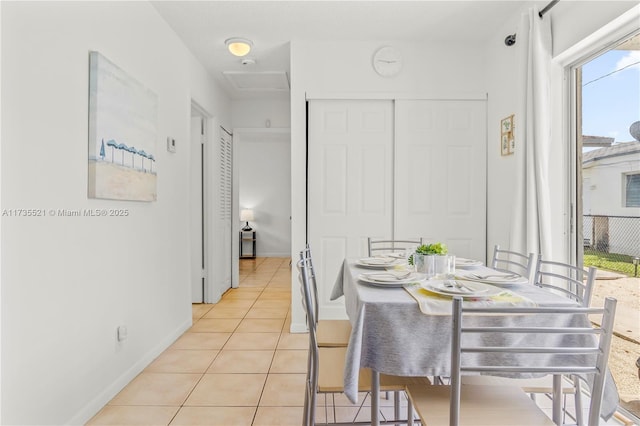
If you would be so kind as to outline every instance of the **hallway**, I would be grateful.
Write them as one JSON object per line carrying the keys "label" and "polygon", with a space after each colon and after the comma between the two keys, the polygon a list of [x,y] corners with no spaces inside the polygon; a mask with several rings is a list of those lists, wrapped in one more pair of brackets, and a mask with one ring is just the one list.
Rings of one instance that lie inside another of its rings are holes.
{"label": "hallway", "polygon": [[[193,304],[193,326],[109,402],[88,424],[97,425],[251,425],[259,426],[296,425],[301,424],[307,356],[308,334],[289,334],[291,289],[289,258],[260,258],[253,260],[240,260],[240,287],[227,292],[218,304]],[[359,409],[340,395],[336,400],[336,414],[340,419],[351,420]],[[325,421],[324,399],[319,397],[318,421]],[[367,420],[370,411],[367,407],[359,413],[358,420]],[[389,413],[391,402],[382,399],[383,412]]]}

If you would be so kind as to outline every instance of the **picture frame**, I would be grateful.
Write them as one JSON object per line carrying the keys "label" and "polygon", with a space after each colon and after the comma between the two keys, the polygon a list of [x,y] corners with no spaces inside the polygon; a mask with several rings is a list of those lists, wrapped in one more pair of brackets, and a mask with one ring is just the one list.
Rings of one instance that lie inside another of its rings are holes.
{"label": "picture frame", "polygon": [[512,155],[515,151],[514,123],[514,114],[502,119],[500,123],[500,152],[502,156]]}
{"label": "picture frame", "polygon": [[157,201],[157,122],[158,96],[100,53],[93,51],[89,53],[89,120],[88,155],[88,198],[140,201]]}

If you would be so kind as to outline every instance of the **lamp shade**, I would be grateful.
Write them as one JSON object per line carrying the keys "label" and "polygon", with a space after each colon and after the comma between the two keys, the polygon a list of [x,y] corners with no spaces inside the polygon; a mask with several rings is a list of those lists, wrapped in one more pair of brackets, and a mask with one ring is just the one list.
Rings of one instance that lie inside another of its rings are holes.
{"label": "lamp shade", "polygon": [[240,215],[240,220],[243,221],[253,221],[254,219],[254,213],[252,209],[242,209]]}
{"label": "lamp shade", "polygon": [[251,41],[246,39],[240,38],[230,38],[225,41],[226,46],[231,54],[241,57],[247,55],[250,51],[253,45]]}

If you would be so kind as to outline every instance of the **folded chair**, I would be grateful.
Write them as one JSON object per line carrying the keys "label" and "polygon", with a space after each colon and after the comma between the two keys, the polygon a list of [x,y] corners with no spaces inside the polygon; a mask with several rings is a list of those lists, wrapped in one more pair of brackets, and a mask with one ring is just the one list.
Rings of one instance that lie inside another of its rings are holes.
{"label": "folded chair", "polygon": [[[453,299],[451,357],[451,384],[447,386],[408,386],[407,394],[423,424],[430,426],[479,426],[550,425],[554,424],[530,398],[517,386],[469,385],[461,384],[461,376],[468,374],[500,374],[505,375],[517,373],[548,374],[576,374],[593,376],[588,426],[598,426],[615,313],[616,299],[606,298],[604,308],[463,308],[461,297]],[[600,326],[571,325],[564,327],[541,327],[525,325],[500,327],[466,326],[470,315],[493,315],[539,315],[601,315]],[[482,334],[482,344],[477,345],[468,343],[473,334],[477,339],[478,333]],[[552,336],[563,336],[565,342],[571,338],[572,345],[560,344]],[[506,342],[517,337],[520,344],[511,346]],[[552,357],[553,362],[545,363],[540,362],[541,357]],[[521,342],[533,342],[526,346]]]}
{"label": "folded chair", "polygon": [[516,273],[531,280],[532,271],[534,270],[536,258],[534,253],[530,253],[527,255],[513,251],[501,249],[499,245],[495,245],[491,265],[492,268],[503,272]]}
{"label": "folded chair", "polygon": [[390,252],[404,251],[406,248],[410,248],[414,246],[419,246],[423,244],[423,238],[405,239],[374,239],[370,237],[368,239],[368,256]]}
{"label": "folded chair", "polygon": [[[344,382],[344,364],[347,351],[347,347],[319,347],[318,342],[315,317],[316,313],[310,274],[310,260],[304,251],[300,253],[301,260],[297,263],[300,269],[303,306],[305,310],[309,327],[309,354],[307,368],[303,426],[315,425],[315,414],[317,397],[317,393],[342,393]],[[407,384],[419,384],[426,386],[430,384],[428,378],[418,377],[403,377],[380,374],[380,391],[405,391]],[[359,391],[366,392],[371,392],[371,369],[361,369],[359,377]],[[413,424],[413,410],[409,402],[407,413],[407,421],[389,420],[381,423],[406,424]]]}
{"label": "folded chair", "polygon": [[[351,332],[351,323],[347,320],[319,320],[317,314],[315,315],[317,338],[319,347],[347,347]],[[318,313],[318,295],[316,273],[313,264],[311,250],[308,243],[303,251],[304,256],[307,260],[308,266],[309,278],[312,292],[312,298],[314,305],[315,312]]]}

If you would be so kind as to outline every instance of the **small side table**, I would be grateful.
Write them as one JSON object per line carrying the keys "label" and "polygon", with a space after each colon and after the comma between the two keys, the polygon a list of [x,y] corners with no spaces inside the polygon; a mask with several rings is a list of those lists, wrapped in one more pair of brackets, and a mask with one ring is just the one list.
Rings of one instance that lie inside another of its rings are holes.
{"label": "small side table", "polygon": [[[256,259],[256,231],[255,230],[251,231],[239,231],[239,258]],[[252,249],[250,253],[245,253],[245,245],[249,245],[250,242]]]}

